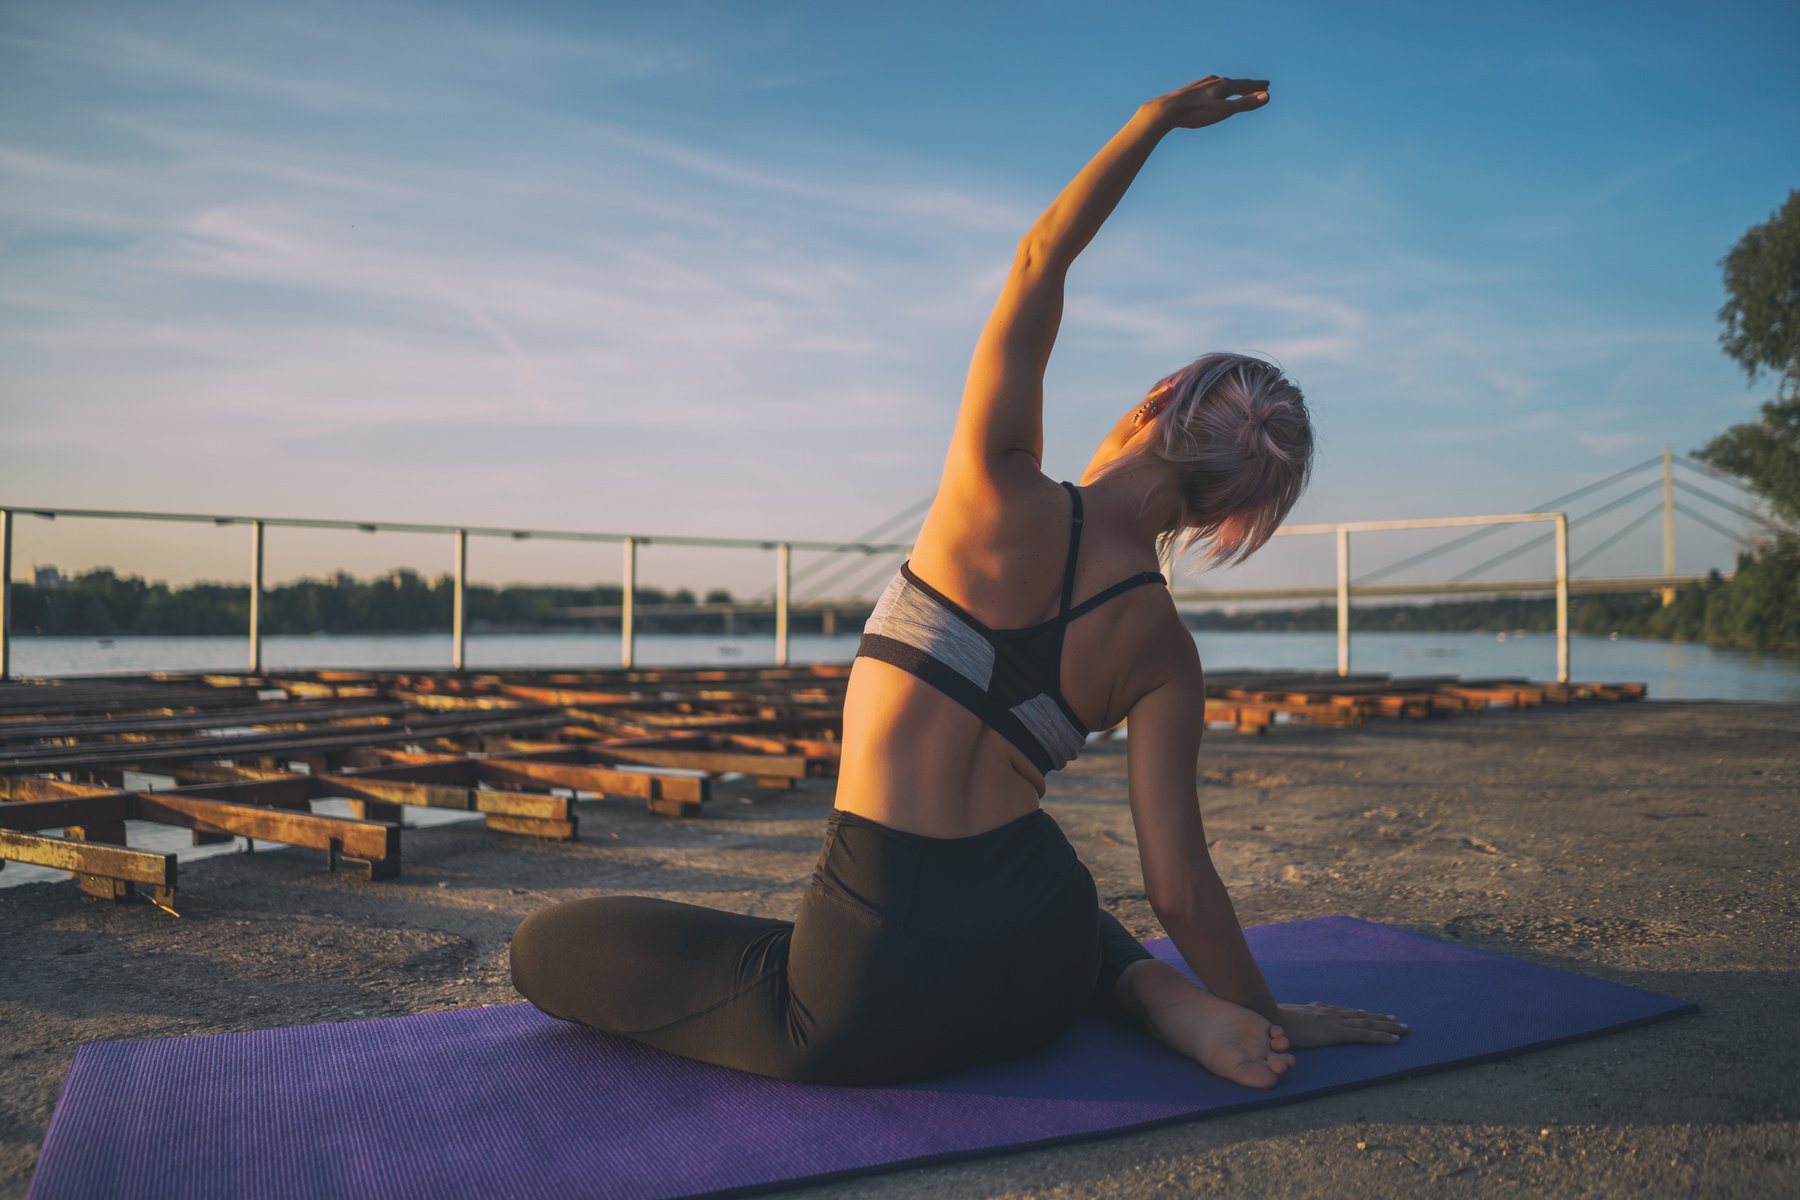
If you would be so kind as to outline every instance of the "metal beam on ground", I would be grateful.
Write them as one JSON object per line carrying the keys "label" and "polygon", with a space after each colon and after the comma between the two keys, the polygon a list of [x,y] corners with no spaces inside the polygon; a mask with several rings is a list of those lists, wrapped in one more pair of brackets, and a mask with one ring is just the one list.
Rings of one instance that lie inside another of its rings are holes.
{"label": "metal beam on ground", "polygon": [[0,852],[6,860],[65,870],[84,875],[97,875],[122,882],[146,884],[161,889],[173,889],[176,878],[176,854],[132,850],[123,846],[77,839],[59,838],[0,829]]}
{"label": "metal beam on ground", "polygon": [[134,793],[131,808],[133,817],[169,825],[230,834],[291,845],[327,850],[335,859],[339,854],[368,864],[375,878],[386,878],[398,872],[401,830],[396,824],[337,817],[207,799],[176,792]]}

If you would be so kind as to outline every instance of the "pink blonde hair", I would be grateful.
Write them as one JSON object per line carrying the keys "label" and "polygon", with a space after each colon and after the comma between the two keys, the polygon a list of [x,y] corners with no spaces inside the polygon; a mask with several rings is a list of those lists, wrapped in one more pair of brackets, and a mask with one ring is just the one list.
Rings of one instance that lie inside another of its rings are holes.
{"label": "pink blonde hair", "polygon": [[1148,392],[1151,399],[1167,395],[1150,438],[1150,451],[1178,468],[1183,514],[1180,525],[1163,536],[1179,553],[1203,541],[1209,542],[1206,565],[1241,563],[1268,542],[1308,484],[1313,456],[1313,428],[1302,392],[1276,366],[1252,356],[1218,352],[1200,358],[1161,381]]}

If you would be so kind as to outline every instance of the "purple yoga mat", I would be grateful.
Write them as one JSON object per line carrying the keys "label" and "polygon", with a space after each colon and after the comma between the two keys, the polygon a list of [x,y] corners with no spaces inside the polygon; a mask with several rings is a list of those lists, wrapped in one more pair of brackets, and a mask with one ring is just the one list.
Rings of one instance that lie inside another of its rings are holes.
{"label": "purple yoga mat", "polygon": [[[1265,1093],[1224,1082],[1149,1039],[1102,1023],[1085,1021],[1041,1057],[918,1084],[860,1089],[782,1083],[685,1060],[543,1016],[526,1004],[188,1038],[91,1044],[78,1051],[51,1123],[30,1193],[33,1200],[162,1198],[537,1197],[667,1198],[738,1193],[1092,1136],[1311,1096],[1506,1055],[1690,1011],[1695,1007],[1677,999],[1345,917],[1252,928],[1248,938],[1277,995],[1403,1014],[1413,1033],[1396,1046],[1347,1046],[1305,1051],[1277,1089]],[[1164,940],[1149,945],[1158,958],[1176,958]]]}

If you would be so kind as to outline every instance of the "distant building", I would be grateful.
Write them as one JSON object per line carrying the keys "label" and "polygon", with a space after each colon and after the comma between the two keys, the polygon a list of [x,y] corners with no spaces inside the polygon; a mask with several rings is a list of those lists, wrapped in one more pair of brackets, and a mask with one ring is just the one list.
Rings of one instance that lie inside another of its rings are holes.
{"label": "distant building", "polygon": [[61,589],[67,586],[69,581],[56,566],[52,565],[34,567],[34,587],[40,591]]}
{"label": "distant building", "polygon": [[356,585],[356,578],[347,571],[340,570],[335,573],[333,584],[336,590],[345,591],[353,589]]}

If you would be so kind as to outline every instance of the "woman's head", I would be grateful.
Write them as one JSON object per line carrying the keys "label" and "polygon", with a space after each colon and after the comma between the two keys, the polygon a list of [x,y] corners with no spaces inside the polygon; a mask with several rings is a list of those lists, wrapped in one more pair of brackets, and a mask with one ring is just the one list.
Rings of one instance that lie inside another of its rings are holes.
{"label": "woman's head", "polygon": [[1197,359],[1151,388],[1140,420],[1145,425],[1126,453],[1153,455],[1175,468],[1182,510],[1181,523],[1167,534],[1180,550],[1207,540],[1209,564],[1243,562],[1269,539],[1301,495],[1309,479],[1313,449],[1312,426],[1302,393],[1278,368],[1258,358],[1217,352]]}

